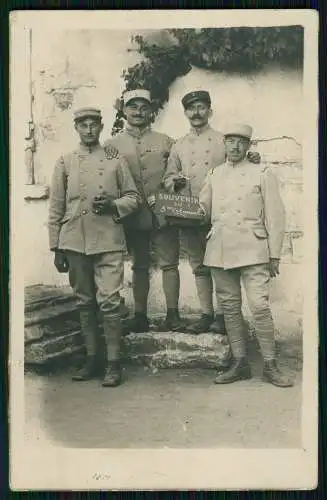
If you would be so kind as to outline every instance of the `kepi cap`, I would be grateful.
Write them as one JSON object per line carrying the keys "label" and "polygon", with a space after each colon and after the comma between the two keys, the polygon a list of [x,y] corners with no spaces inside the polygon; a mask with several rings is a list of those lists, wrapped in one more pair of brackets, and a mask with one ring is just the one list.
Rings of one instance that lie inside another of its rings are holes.
{"label": "kepi cap", "polygon": [[202,101],[206,102],[210,107],[211,103],[211,100],[209,92],[202,90],[198,90],[200,91],[193,91],[186,94],[182,99],[182,104],[185,110],[191,103],[192,103],[199,100]]}
{"label": "kepi cap", "polygon": [[74,113],[74,121],[79,120],[85,118],[96,118],[101,120],[102,117],[100,109],[93,107],[86,107],[78,109]]}
{"label": "kepi cap", "polygon": [[237,124],[232,124],[227,127],[226,128],[224,132],[224,137],[231,136],[236,136],[243,137],[247,139],[251,139],[253,130],[252,127],[246,124],[242,124],[236,123]]}
{"label": "kepi cap", "polygon": [[123,101],[125,105],[130,101],[133,99],[143,99],[151,103],[151,95],[149,91],[144,89],[135,89],[137,90],[133,90],[124,92],[123,97]]}

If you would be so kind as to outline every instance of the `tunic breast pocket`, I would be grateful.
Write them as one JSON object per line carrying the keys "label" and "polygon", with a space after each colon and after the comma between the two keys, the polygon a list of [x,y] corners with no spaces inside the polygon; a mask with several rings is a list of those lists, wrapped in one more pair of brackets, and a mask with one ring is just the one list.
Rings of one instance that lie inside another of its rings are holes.
{"label": "tunic breast pocket", "polygon": [[251,190],[245,197],[244,201],[245,215],[245,219],[251,220],[258,219],[262,218],[263,208],[263,202],[261,194],[260,185],[254,185]]}

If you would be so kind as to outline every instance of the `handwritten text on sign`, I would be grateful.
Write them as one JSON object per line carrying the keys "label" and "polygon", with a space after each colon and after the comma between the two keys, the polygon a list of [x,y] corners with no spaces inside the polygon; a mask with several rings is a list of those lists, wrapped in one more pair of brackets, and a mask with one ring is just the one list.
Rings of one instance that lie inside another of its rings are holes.
{"label": "handwritten text on sign", "polygon": [[192,219],[203,219],[203,212],[200,206],[198,197],[194,196],[181,195],[175,194],[171,194],[163,192],[158,192],[155,197],[156,199],[155,208],[155,212],[162,215],[174,217],[180,217]]}

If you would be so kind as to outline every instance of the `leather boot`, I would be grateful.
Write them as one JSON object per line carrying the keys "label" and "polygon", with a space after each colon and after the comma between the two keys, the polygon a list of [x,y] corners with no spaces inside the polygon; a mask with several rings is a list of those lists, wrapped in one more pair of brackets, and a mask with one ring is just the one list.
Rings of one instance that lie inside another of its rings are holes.
{"label": "leather boot", "polygon": [[263,379],[268,382],[278,387],[291,387],[294,385],[290,378],[285,375],[283,375],[277,366],[276,360],[264,361]]}
{"label": "leather boot", "polygon": [[210,331],[217,334],[223,335],[227,335],[226,327],[225,325],[224,316],[221,314],[217,314],[213,322],[210,327]]}
{"label": "leather boot", "polygon": [[215,384],[225,384],[232,383],[239,380],[243,380],[250,379],[252,375],[251,374],[251,369],[247,359],[245,358],[236,359],[234,358],[228,370],[222,373],[218,374],[215,380]]}
{"label": "leather boot", "polygon": [[120,361],[113,361],[108,363],[104,378],[102,384],[103,387],[115,387],[121,384],[122,380]]}
{"label": "leather boot", "polygon": [[206,314],[202,314],[200,320],[192,324],[187,328],[187,332],[193,334],[197,335],[198,334],[209,332],[209,331],[214,319],[213,315]]}
{"label": "leather boot", "polygon": [[121,351],[122,325],[121,318],[116,316],[104,316],[103,321],[103,328],[107,351],[107,365],[104,378],[102,384],[105,387],[115,387],[121,383],[121,365],[120,367]]}
{"label": "leather boot", "polygon": [[88,355],[87,354],[86,359],[84,364],[80,370],[78,370],[76,374],[72,376],[72,380],[75,381],[87,381],[92,379],[93,378],[97,375],[98,375],[98,371],[97,356],[95,355]]}
{"label": "leather boot", "polygon": [[136,312],[134,316],[131,320],[127,321],[125,327],[126,331],[130,332],[139,333],[144,333],[149,331],[149,321],[146,315],[147,314]]}
{"label": "leather boot", "polygon": [[168,309],[165,321],[163,323],[160,328],[160,331],[170,331],[185,332],[187,328],[187,325],[185,321],[180,316],[178,309]]}

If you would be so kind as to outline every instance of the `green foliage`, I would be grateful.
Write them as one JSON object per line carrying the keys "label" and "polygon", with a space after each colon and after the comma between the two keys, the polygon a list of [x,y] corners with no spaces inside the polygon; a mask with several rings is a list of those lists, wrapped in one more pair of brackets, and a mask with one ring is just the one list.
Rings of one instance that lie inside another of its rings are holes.
{"label": "green foliage", "polygon": [[[218,71],[244,73],[251,73],[259,71],[269,64],[277,64],[283,68],[302,68],[303,54],[303,28],[299,26],[285,26],[260,28],[246,27],[191,29],[177,29],[167,30],[170,36],[174,38],[174,43],[166,44],[152,43],[140,36],[136,36],[133,40],[138,46],[138,52],[144,56],[144,60],[123,72],[126,90],[132,90],[138,88],[145,88],[151,91],[153,102],[153,112],[155,117],[169,99],[169,87],[176,79],[188,73],[193,66]],[[121,101],[112,130],[113,135],[119,132],[123,126],[122,102]]]}

